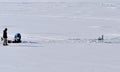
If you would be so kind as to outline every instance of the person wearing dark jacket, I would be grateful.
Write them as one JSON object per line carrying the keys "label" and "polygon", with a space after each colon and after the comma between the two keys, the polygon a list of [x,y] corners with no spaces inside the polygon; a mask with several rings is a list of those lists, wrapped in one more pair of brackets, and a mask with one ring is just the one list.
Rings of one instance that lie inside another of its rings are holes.
{"label": "person wearing dark jacket", "polygon": [[8,44],[7,40],[8,36],[7,38],[7,29],[6,27],[3,31],[3,44],[4,46],[8,45],[7,42]]}

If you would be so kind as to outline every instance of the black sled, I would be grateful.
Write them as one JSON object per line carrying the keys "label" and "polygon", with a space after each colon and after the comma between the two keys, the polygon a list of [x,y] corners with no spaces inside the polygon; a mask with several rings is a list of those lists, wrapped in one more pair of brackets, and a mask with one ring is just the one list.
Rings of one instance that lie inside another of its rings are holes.
{"label": "black sled", "polygon": [[8,40],[8,43],[21,43],[22,42],[21,39],[21,34],[20,33],[16,33],[14,37],[14,40]]}

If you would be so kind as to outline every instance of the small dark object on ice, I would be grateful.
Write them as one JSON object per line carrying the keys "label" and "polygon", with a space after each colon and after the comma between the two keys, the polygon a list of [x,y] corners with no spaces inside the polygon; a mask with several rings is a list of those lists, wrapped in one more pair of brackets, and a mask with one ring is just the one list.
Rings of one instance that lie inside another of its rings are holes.
{"label": "small dark object on ice", "polygon": [[1,41],[3,41],[3,37],[1,37]]}
{"label": "small dark object on ice", "polygon": [[104,40],[104,35],[101,36],[103,37],[99,37],[98,40]]}

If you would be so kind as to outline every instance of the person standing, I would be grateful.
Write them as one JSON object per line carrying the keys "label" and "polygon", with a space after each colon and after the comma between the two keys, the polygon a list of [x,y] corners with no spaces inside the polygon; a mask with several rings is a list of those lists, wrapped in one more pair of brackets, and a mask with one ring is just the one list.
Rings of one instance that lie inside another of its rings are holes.
{"label": "person standing", "polygon": [[7,42],[8,44],[7,40],[8,36],[7,38],[7,29],[6,27],[3,31],[3,45],[6,46],[8,45]]}

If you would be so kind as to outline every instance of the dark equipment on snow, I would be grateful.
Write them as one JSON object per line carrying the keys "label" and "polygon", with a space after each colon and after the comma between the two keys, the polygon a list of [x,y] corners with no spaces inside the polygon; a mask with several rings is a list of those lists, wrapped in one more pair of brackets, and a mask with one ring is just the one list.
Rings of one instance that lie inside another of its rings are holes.
{"label": "dark equipment on snow", "polygon": [[97,39],[99,40],[104,40],[104,35],[102,35],[102,36]]}
{"label": "dark equipment on snow", "polygon": [[16,33],[14,37],[14,38],[13,42],[12,40],[8,40],[8,43],[21,43],[22,42],[21,39],[21,34],[20,33]]}
{"label": "dark equipment on snow", "polygon": [[21,35],[22,34],[18,33],[14,36],[14,43],[21,43]]}

